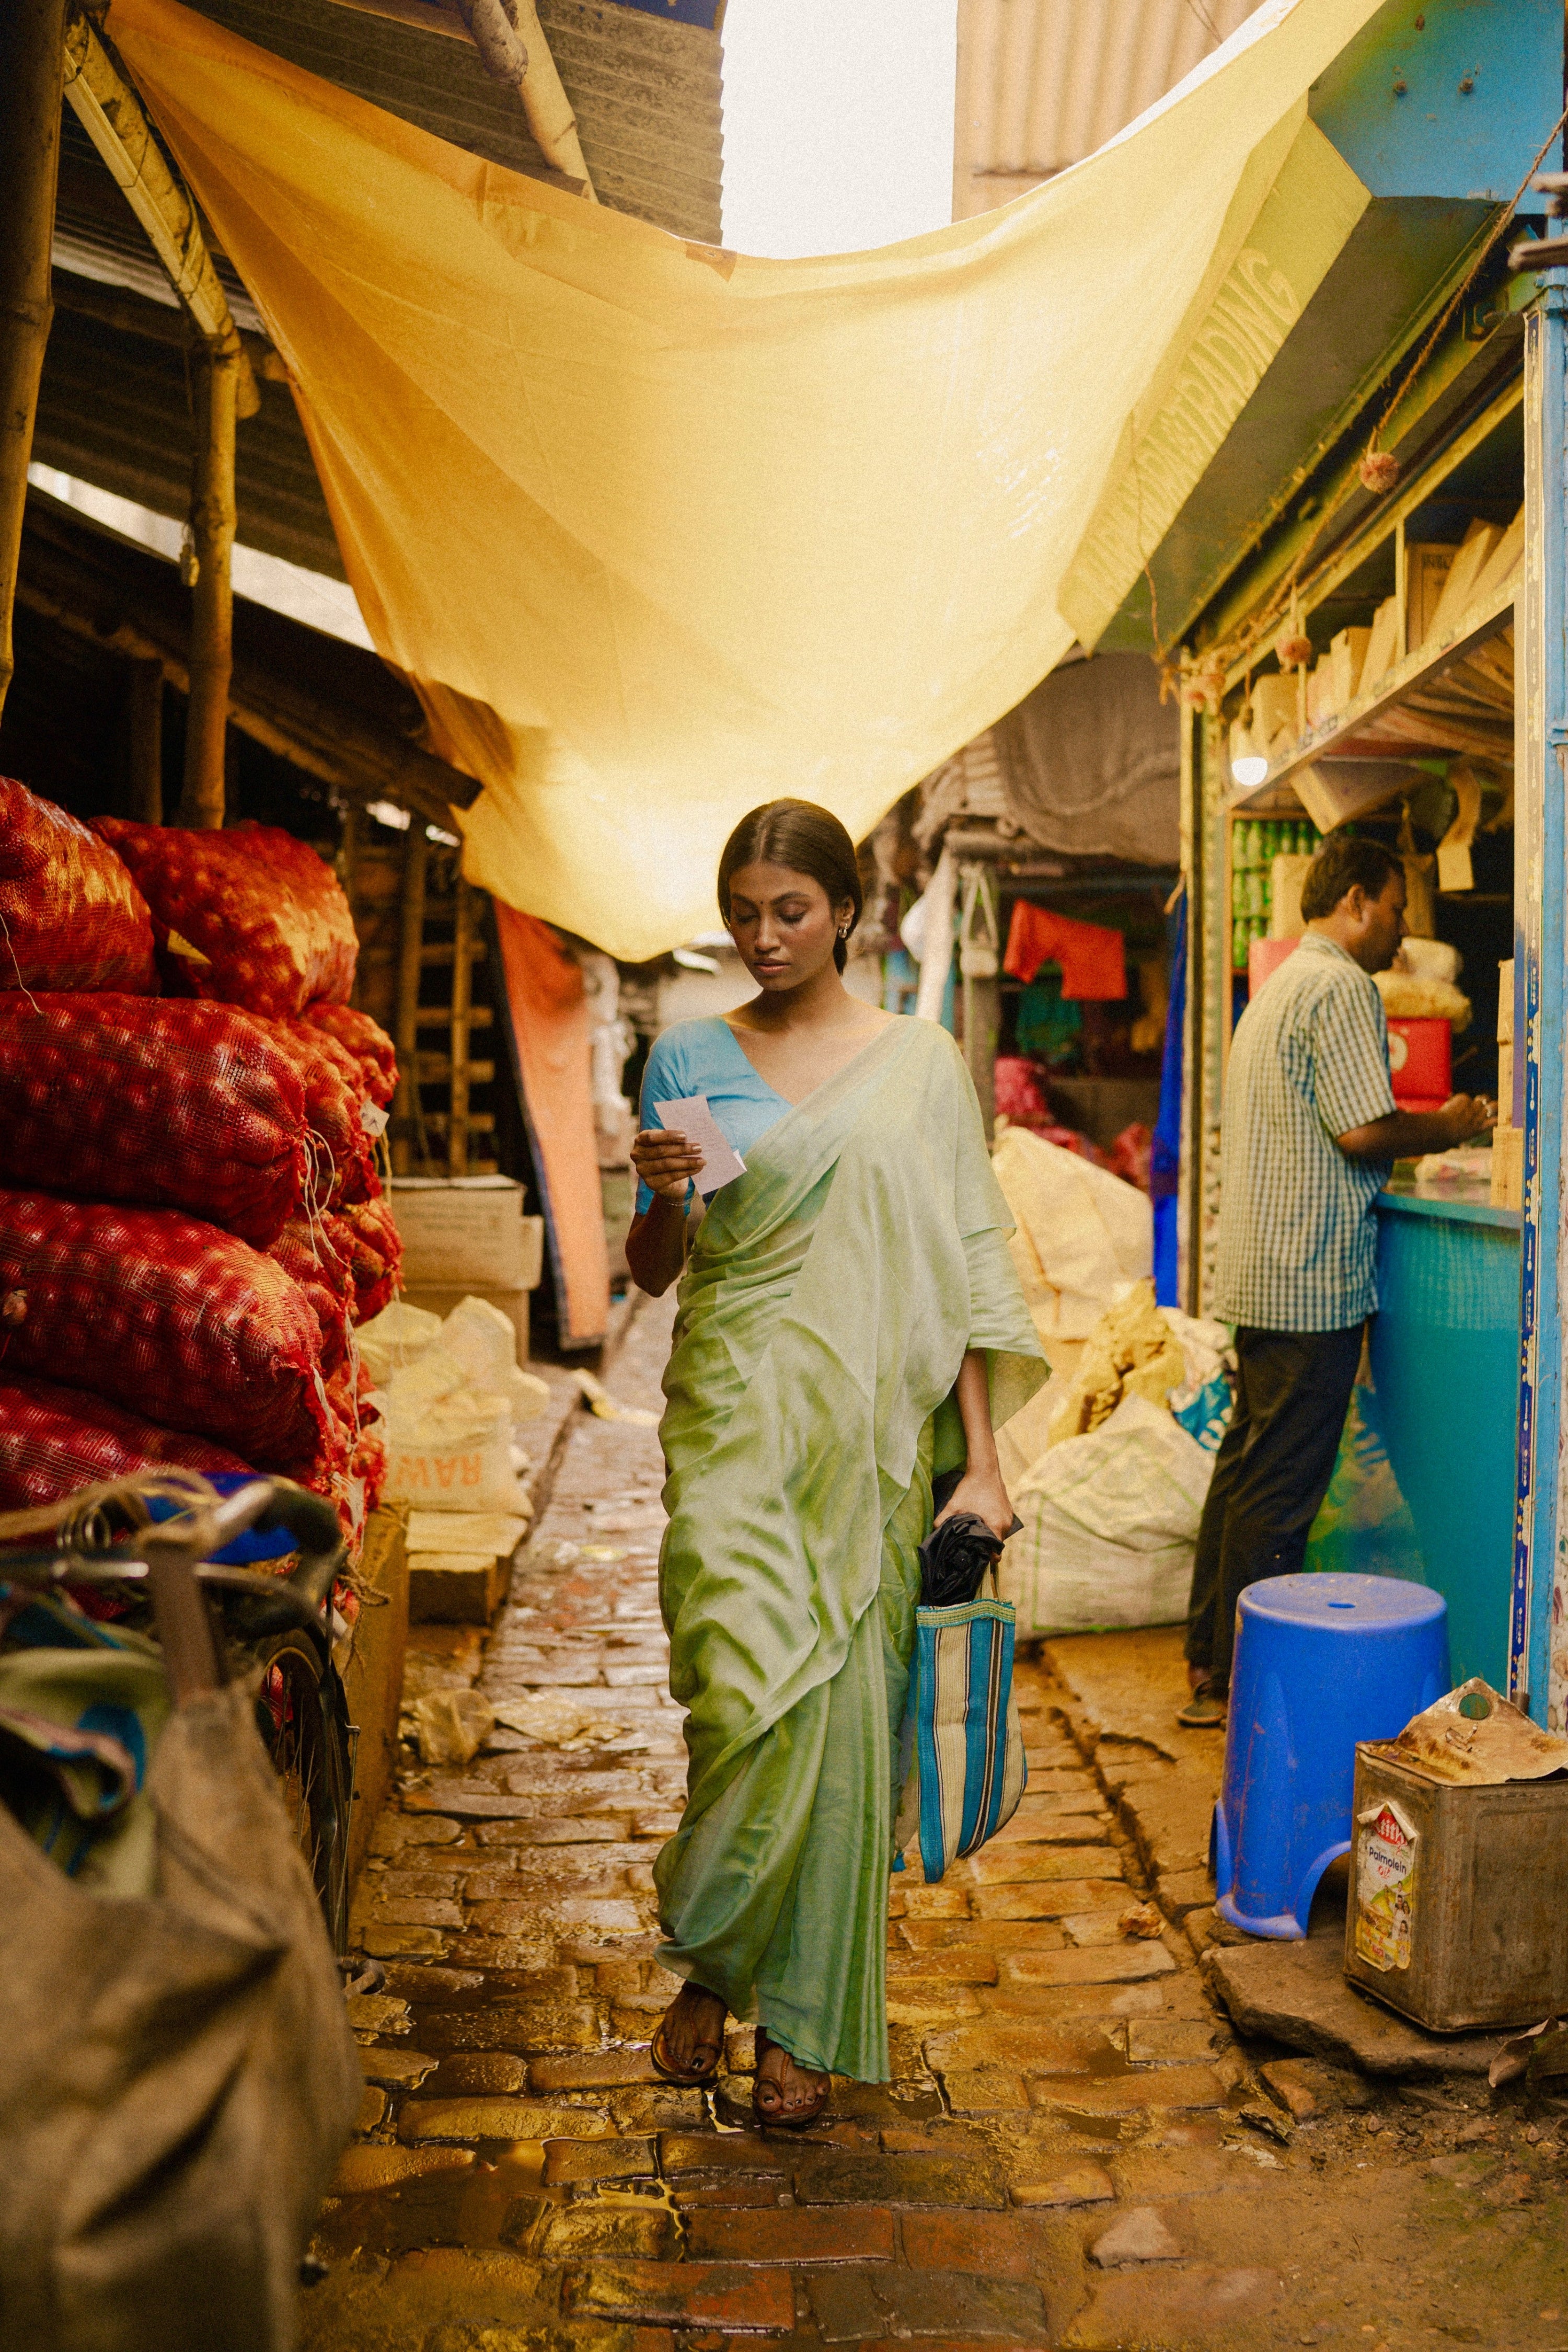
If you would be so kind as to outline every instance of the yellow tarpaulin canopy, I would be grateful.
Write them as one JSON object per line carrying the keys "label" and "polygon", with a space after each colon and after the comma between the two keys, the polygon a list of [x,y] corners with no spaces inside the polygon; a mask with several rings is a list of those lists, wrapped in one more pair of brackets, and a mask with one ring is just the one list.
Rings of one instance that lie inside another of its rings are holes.
{"label": "yellow tarpaulin canopy", "polygon": [[467,873],[504,900],[637,961],[712,925],[717,852],[745,809],[782,793],[820,800],[862,835],[897,795],[1021,698],[1078,636],[1091,644],[1123,597],[1356,223],[1368,193],[1306,117],[1308,87],[1374,11],[1379,0],[1270,0],[1184,86],[1109,148],[1000,211],[868,256],[792,261],[752,259],[694,245],[477,159],[234,37],[172,0],[111,0],[108,28],[288,362],[351,580],[379,651],[415,682],[439,751],[487,788],[464,820]]}

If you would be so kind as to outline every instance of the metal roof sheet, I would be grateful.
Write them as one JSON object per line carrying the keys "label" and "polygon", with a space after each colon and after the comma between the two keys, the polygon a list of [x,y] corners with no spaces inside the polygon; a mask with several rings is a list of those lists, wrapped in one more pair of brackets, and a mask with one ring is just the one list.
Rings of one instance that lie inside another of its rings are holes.
{"label": "metal roof sheet", "polygon": [[[180,520],[189,510],[193,440],[185,354],[180,348],[129,333],[57,306],[45,357],[32,454],[35,460]],[[240,542],[341,580],[342,565],[323,497],[291,394],[286,385],[262,381],[258,413],[239,422],[237,436],[236,488]]]}
{"label": "metal roof sheet", "polygon": [[[695,241],[721,242],[721,46],[718,35],[692,23],[670,22],[609,0],[540,0],[539,17],[577,121],[584,153],[601,202]],[[193,0],[199,13],[254,43],[457,145],[522,173],[552,177],[512,91],[488,78],[470,42],[322,0]]]}
{"label": "metal roof sheet", "polygon": [[964,219],[1001,205],[1091,153],[1161,98],[1252,14],[1258,0],[959,0],[953,216]]}

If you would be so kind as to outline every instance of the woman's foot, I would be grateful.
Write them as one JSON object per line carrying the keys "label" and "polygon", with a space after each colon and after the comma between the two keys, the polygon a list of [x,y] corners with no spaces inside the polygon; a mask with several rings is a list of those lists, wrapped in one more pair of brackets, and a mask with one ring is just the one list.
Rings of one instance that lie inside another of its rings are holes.
{"label": "woman's foot", "polygon": [[802,2067],[759,2026],[756,2032],[755,2075],[752,2104],[755,2118],[764,2127],[801,2128],[816,2121],[826,2107],[831,2089],[831,2076]]}
{"label": "woman's foot", "polygon": [[1188,1703],[1177,1713],[1177,1722],[1186,1727],[1211,1729],[1224,1727],[1227,1718],[1227,1686],[1219,1686],[1207,1672],[1190,1675],[1192,1688]]}
{"label": "woman's foot", "polygon": [[653,2037],[649,2056],[656,2072],[665,2080],[686,2087],[702,2086],[714,2081],[722,2054],[727,2006],[721,1997],[688,1981],[667,2011]]}

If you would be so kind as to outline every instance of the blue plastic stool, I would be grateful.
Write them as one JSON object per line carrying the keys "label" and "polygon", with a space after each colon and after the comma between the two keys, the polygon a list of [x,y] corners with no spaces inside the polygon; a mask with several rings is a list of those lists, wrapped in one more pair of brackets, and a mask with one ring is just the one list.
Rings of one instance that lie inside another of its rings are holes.
{"label": "blue plastic stool", "polygon": [[1390,1739],[1449,1687],[1445,1600],[1425,1585],[1368,1575],[1300,1573],[1259,1580],[1241,1593],[1231,1684],[1222,1791],[1213,1816],[1213,1858],[1221,1915],[1251,1936],[1275,1939],[1304,1938],[1313,1894],[1327,1864],[1351,1848],[1354,1750],[1358,1742]]}

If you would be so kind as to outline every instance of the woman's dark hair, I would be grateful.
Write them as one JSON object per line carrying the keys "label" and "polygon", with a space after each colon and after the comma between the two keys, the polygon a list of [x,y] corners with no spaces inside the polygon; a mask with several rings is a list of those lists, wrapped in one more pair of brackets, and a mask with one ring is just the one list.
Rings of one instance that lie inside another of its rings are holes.
{"label": "woman's dark hair", "polygon": [[[755,808],[742,818],[727,841],[719,863],[717,892],[721,914],[727,924],[731,914],[730,885],[734,873],[752,863],[767,862],[802,873],[819,883],[835,910],[847,900],[852,902],[851,933],[861,917],[863,895],[854,844],[841,822],[826,809],[805,801],[783,798]],[[835,941],[835,966],[841,974],[847,961],[847,939]]]}
{"label": "woman's dark hair", "polygon": [[1358,837],[1336,831],[1327,837],[1314,857],[1301,889],[1300,910],[1304,920],[1317,920],[1331,915],[1352,887],[1359,886],[1370,899],[1381,898],[1391,877],[1404,872],[1402,861],[1394,852],[1373,839]]}

